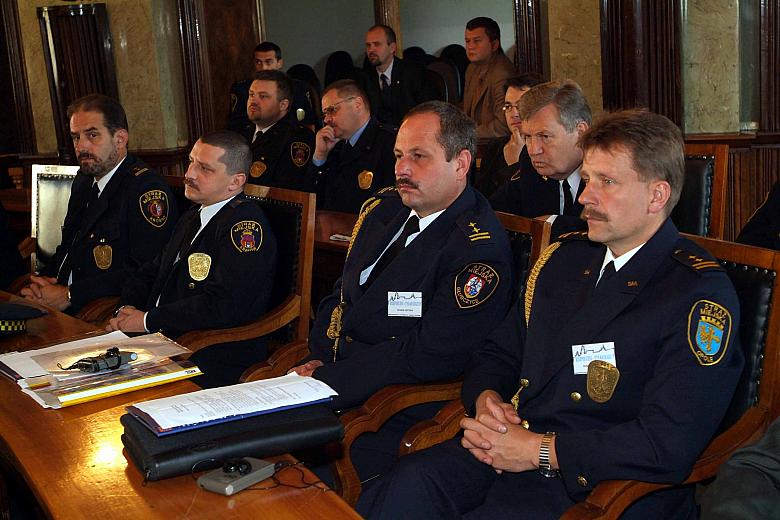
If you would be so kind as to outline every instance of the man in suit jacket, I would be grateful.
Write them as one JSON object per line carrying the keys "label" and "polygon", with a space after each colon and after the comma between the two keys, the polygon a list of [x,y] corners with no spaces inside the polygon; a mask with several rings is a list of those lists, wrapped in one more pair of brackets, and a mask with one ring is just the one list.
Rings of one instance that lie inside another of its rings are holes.
{"label": "man in suit jacket", "polygon": [[758,208],[750,218],[741,231],[736,241],[742,243],[771,249],[780,250],[780,180],[773,185],[773,186],[762,205]]}
{"label": "man in suit jacket", "polygon": [[[458,518],[469,512],[469,517],[555,519],[604,480],[628,479],[675,484],[685,480],[698,456],[716,432],[730,402],[744,363],[738,340],[739,306],[734,289],[720,264],[677,231],[669,216],[681,192],[684,175],[682,134],[666,117],[637,110],[607,115],[583,135],[585,189],[581,197],[589,227],[588,233],[577,232],[552,245],[542,254],[527,282],[525,299],[475,355],[463,384],[462,397],[469,416],[461,420],[464,436],[401,459],[395,471],[362,495],[358,510],[368,518]],[[693,488],[679,487],[656,492],[632,504],[622,518],[696,518]]]}
{"label": "man in suit jacket", "polygon": [[494,209],[532,218],[543,215],[557,215],[553,223],[553,231],[556,236],[566,232],[585,228],[585,224],[579,217],[583,207],[578,199],[584,187],[579,174],[584,154],[577,141],[591,124],[591,114],[589,106],[579,86],[571,81],[543,83],[532,88],[520,99],[518,108],[522,122],[522,132],[526,145],[514,174],[489,198]]}
{"label": "man in suit jacket", "polygon": [[364,89],[369,97],[373,115],[382,123],[396,129],[409,109],[425,101],[432,100],[438,96],[433,84],[426,80],[425,69],[416,63],[408,62],[396,57],[396,35],[393,29],[386,25],[375,25],[368,30],[365,39],[366,55],[373,68],[364,71]]}
{"label": "man in suit jacket", "polygon": [[[276,240],[262,210],[255,202],[244,198],[243,191],[251,161],[251,153],[245,140],[238,134],[223,130],[204,135],[196,142],[190,154],[190,164],[184,178],[185,196],[195,204],[182,217],[169,243],[153,261],[146,264],[124,287],[116,317],[111,320],[108,329],[129,332],[162,332],[172,338],[190,330],[224,328],[242,325],[259,317],[267,310],[276,264]],[[236,383],[243,370],[265,358],[265,346],[249,341],[213,346],[197,352],[192,358],[206,374],[196,381],[204,387]]]}
{"label": "man in suit jacket", "polygon": [[501,49],[499,25],[493,20],[486,17],[477,17],[467,23],[465,33],[465,47],[470,64],[467,68],[464,90],[463,106],[465,113],[477,123],[477,138],[493,138],[507,136],[511,133],[505,120],[502,110],[504,99],[504,83],[506,79],[516,74],[516,69]]}
{"label": "man in suit jacket", "polygon": [[129,135],[126,115],[121,105],[115,100],[102,95],[89,95],[73,102],[68,108],[71,135],[80,168],[72,186],[67,212],[62,229],[62,240],[51,260],[40,274],[31,278],[31,284],[21,292],[26,298],[73,313],[89,302],[101,297],[119,295],[124,281],[143,264],[152,259],[168,240],[179,215],[170,189],[163,179],[140,160],[126,152]]}
{"label": "man in suit jacket", "polygon": [[[457,107],[437,100],[418,105],[407,114],[397,137],[396,191],[391,188],[378,192],[364,204],[340,281],[331,296],[321,302],[309,342],[312,357],[295,371],[325,381],[339,393],[332,405],[339,409],[358,406],[379,389],[392,384],[426,382],[456,377],[467,367],[474,343],[505,314],[511,294],[511,255],[506,234],[486,200],[466,183],[475,147],[474,125]],[[417,420],[432,415],[430,406],[412,410],[400,414],[375,435],[356,443],[351,454],[362,479],[380,473],[394,461],[402,432]]]}
{"label": "man in suit jacket", "polygon": [[395,180],[393,166],[395,162],[393,147],[395,136],[394,132],[380,124],[372,115],[366,94],[354,80],[339,80],[329,85],[323,94],[322,103],[325,126],[316,134],[316,144],[311,167],[311,174],[315,178],[318,209],[357,213],[365,200],[376,190],[393,185]]}
{"label": "man in suit jacket", "polygon": [[314,182],[309,170],[314,142],[314,133],[298,121],[287,117],[291,101],[291,84],[286,74],[277,70],[265,70],[257,73],[250,88],[246,109],[251,124],[245,129],[244,136],[251,144],[253,159],[249,179],[250,183],[304,191],[314,191]]}

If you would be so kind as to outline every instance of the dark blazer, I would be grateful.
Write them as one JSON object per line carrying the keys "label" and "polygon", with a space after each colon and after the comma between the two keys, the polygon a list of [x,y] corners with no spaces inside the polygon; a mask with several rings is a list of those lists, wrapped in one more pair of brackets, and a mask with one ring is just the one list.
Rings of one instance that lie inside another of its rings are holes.
{"label": "dark blazer", "polygon": [[[226,328],[246,323],[260,316],[267,310],[276,264],[276,240],[261,207],[240,195],[220,209],[189,246],[183,243],[191,222],[199,217],[199,206],[191,208],[182,217],[170,241],[159,255],[126,284],[122,292],[121,305],[131,305],[148,312],[146,324],[150,332],[161,331],[172,338],[188,331],[198,329]],[[194,271],[189,262],[193,254],[202,257],[208,255],[210,265],[205,273]],[[175,260],[181,251],[180,260]]]}
{"label": "dark blazer", "polygon": [[773,185],[773,186],[765,201],[754,213],[750,218],[741,231],[736,241],[742,243],[771,249],[780,250],[780,180]]}
{"label": "dark blazer", "polygon": [[392,73],[388,89],[380,90],[379,77],[377,70],[373,67],[362,70],[362,83],[370,101],[372,114],[382,123],[397,129],[403,117],[409,109],[423,102],[436,99],[437,93],[433,84],[426,80],[425,70],[421,65],[394,57]]}
{"label": "dark blazer", "polygon": [[[546,215],[558,215],[560,211],[560,183],[553,179],[547,179],[537,173],[532,164],[526,148],[522,148],[519,163],[505,167],[514,171],[510,177],[490,198],[490,203],[495,210],[514,214],[530,218]],[[584,188],[585,184],[581,181],[571,209],[566,213],[557,217],[554,222],[552,232],[554,237],[567,232],[587,229],[586,223],[579,218],[583,208],[578,199]]]}
{"label": "dark blazer", "polygon": [[152,260],[167,243],[178,217],[175,198],[165,181],[136,157],[128,154],[103,190],[96,204],[86,208],[92,188],[93,177],[79,172],[74,180],[62,232],[62,240],[42,274],[57,277],[60,284],[67,285],[69,273],[72,269],[73,281],[70,287],[72,306],[74,313],[85,304],[99,297],[120,295],[123,282],[146,262]]}
{"label": "dark blazer", "polygon": [[[394,168],[395,164],[394,148],[395,133],[372,118],[364,130],[354,147],[347,147],[347,141],[343,140],[336,144],[323,165],[317,166],[312,163],[310,168],[316,182],[317,204],[318,209],[338,211],[357,214],[364,201],[374,192],[384,187],[393,186],[395,182]],[[369,171],[373,176],[371,183],[360,187],[360,174]]]}
{"label": "dark blazer", "polygon": [[[601,481],[611,479],[634,479],[652,482],[680,483],[688,474],[697,457],[712,438],[730,402],[744,362],[738,339],[739,307],[737,296],[724,270],[715,262],[697,264],[696,259],[713,259],[705,251],[680,235],[669,219],[618,273],[596,285],[605,252],[604,245],[588,242],[584,233],[572,233],[543,265],[535,284],[530,278],[525,291],[530,292],[531,306],[520,305],[474,357],[474,363],[465,379],[462,392],[465,406],[470,410],[480,392],[489,388],[498,391],[508,403],[517,390],[521,377],[530,382],[519,394],[519,412],[534,432],[556,431],[556,454],[562,476],[556,483],[538,475],[537,486],[545,486],[549,507],[561,511],[584,498]],[[588,395],[587,375],[574,375],[572,346],[614,342],[616,364],[620,374],[612,397],[599,403]],[[631,506],[628,518],[687,518],[693,511],[693,490],[660,491]],[[722,334],[709,358],[701,346],[702,316],[716,316],[715,322]]]}
{"label": "dark blazer", "polygon": [[[394,190],[378,195],[379,205],[368,213],[355,238],[341,277],[332,295],[321,302],[309,342],[312,358],[322,360],[326,365],[315,370],[314,377],[332,386],[339,394],[333,405],[342,409],[360,404],[377,390],[392,384],[422,382],[456,377],[464,370],[472,350],[482,336],[497,324],[506,311],[512,292],[511,254],[506,234],[484,197],[468,187],[453,204],[410,243],[364,292],[360,285],[360,272],[375,262],[410,213]],[[422,292],[422,311],[420,317],[388,317],[388,295],[393,292]],[[336,362],[333,358],[333,342],[326,334],[334,307],[339,303],[342,290],[345,309]],[[463,295],[471,283],[473,297]]]}
{"label": "dark blazer", "polygon": [[253,157],[253,163],[248,176],[248,182],[255,184],[305,191],[313,192],[315,188],[313,176],[309,167],[315,144],[315,138],[313,132],[305,126],[288,118],[283,118],[252,142],[256,128],[254,124],[247,125],[244,134],[251,146]]}

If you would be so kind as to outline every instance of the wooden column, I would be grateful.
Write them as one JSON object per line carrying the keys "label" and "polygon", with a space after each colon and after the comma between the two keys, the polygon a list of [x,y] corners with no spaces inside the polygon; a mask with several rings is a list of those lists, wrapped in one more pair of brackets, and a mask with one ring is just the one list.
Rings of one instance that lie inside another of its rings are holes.
{"label": "wooden column", "polygon": [[27,154],[37,153],[37,147],[33,117],[27,78],[25,62],[22,45],[22,37],[16,0],[0,0],[0,16],[7,46],[7,53],[9,61],[10,81],[13,94],[13,103],[15,110],[15,117],[18,130],[17,140],[19,148],[19,152]]}
{"label": "wooden column", "polygon": [[536,72],[543,75],[543,67],[541,33],[541,11],[540,0],[514,0],[516,52],[514,59],[516,65],[521,72]]}
{"label": "wooden column", "polygon": [[760,131],[780,131],[780,80],[778,76],[780,69],[780,13],[780,0],[761,0],[759,29],[760,35]]}
{"label": "wooden column", "polygon": [[402,34],[400,16],[400,0],[374,0],[375,22],[377,24],[387,25],[393,28],[396,34],[397,42],[398,55],[402,57],[402,51],[403,47],[402,40]]}

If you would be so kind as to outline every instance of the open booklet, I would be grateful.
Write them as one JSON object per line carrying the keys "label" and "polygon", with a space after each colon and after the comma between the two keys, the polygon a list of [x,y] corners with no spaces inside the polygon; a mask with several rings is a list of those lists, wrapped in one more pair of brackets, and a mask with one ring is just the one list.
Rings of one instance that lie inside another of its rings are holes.
{"label": "open booklet", "polygon": [[128,412],[139,420],[156,435],[160,436],[272,412],[331,400],[333,395],[339,395],[326,384],[316,379],[292,373],[281,377],[198,391],[144,402],[127,407]]}
{"label": "open booklet", "polygon": [[[172,361],[171,357],[189,353],[190,351],[161,334],[149,334],[130,338],[120,331],[102,335],[97,335],[36,350],[11,353],[0,355],[0,372],[16,380],[22,390],[42,406],[48,408],[58,408],[195,376],[202,372],[191,363]],[[114,347],[123,353],[133,353],[133,360],[119,366],[114,370],[107,369],[91,372],[68,368],[88,359],[96,359]]]}

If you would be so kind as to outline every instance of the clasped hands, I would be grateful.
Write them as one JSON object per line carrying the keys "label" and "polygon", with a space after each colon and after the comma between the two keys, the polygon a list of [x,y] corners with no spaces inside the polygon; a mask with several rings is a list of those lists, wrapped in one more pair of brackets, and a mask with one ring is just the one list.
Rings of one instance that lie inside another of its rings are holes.
{"label": "clasped hands", "polygon": [[33,274],[30,278],[30,284],[21,290],[21,295],[25,298],[34,302],[52,307],[60,311],[63,311],[70,307],[71,303],[68,297],[68,287],[64,285],[59,285],[55,277],[37,276]]}
{"label": "clasped hands", "polygon": [[538,458],[542,435],[529,431],[520,425],[521,420],[510,403],[502,402],[500,395],[489,389],[480,394],[476,403],[476,418],[465,417],[459,424],[465,433],[460,443],[478,460],[493,467],[498,474],[504,471],[519,472],[537,469],[539,465]]}
{"label": "clasped hands", "polygon": [[139,310],[131,305],[125,305],[120,308],[114,317],[110,319],[109,323],[106,327],[106,331],[110,332],[118,330],[125,332],[146,332],[144,324],[144,312]]}

